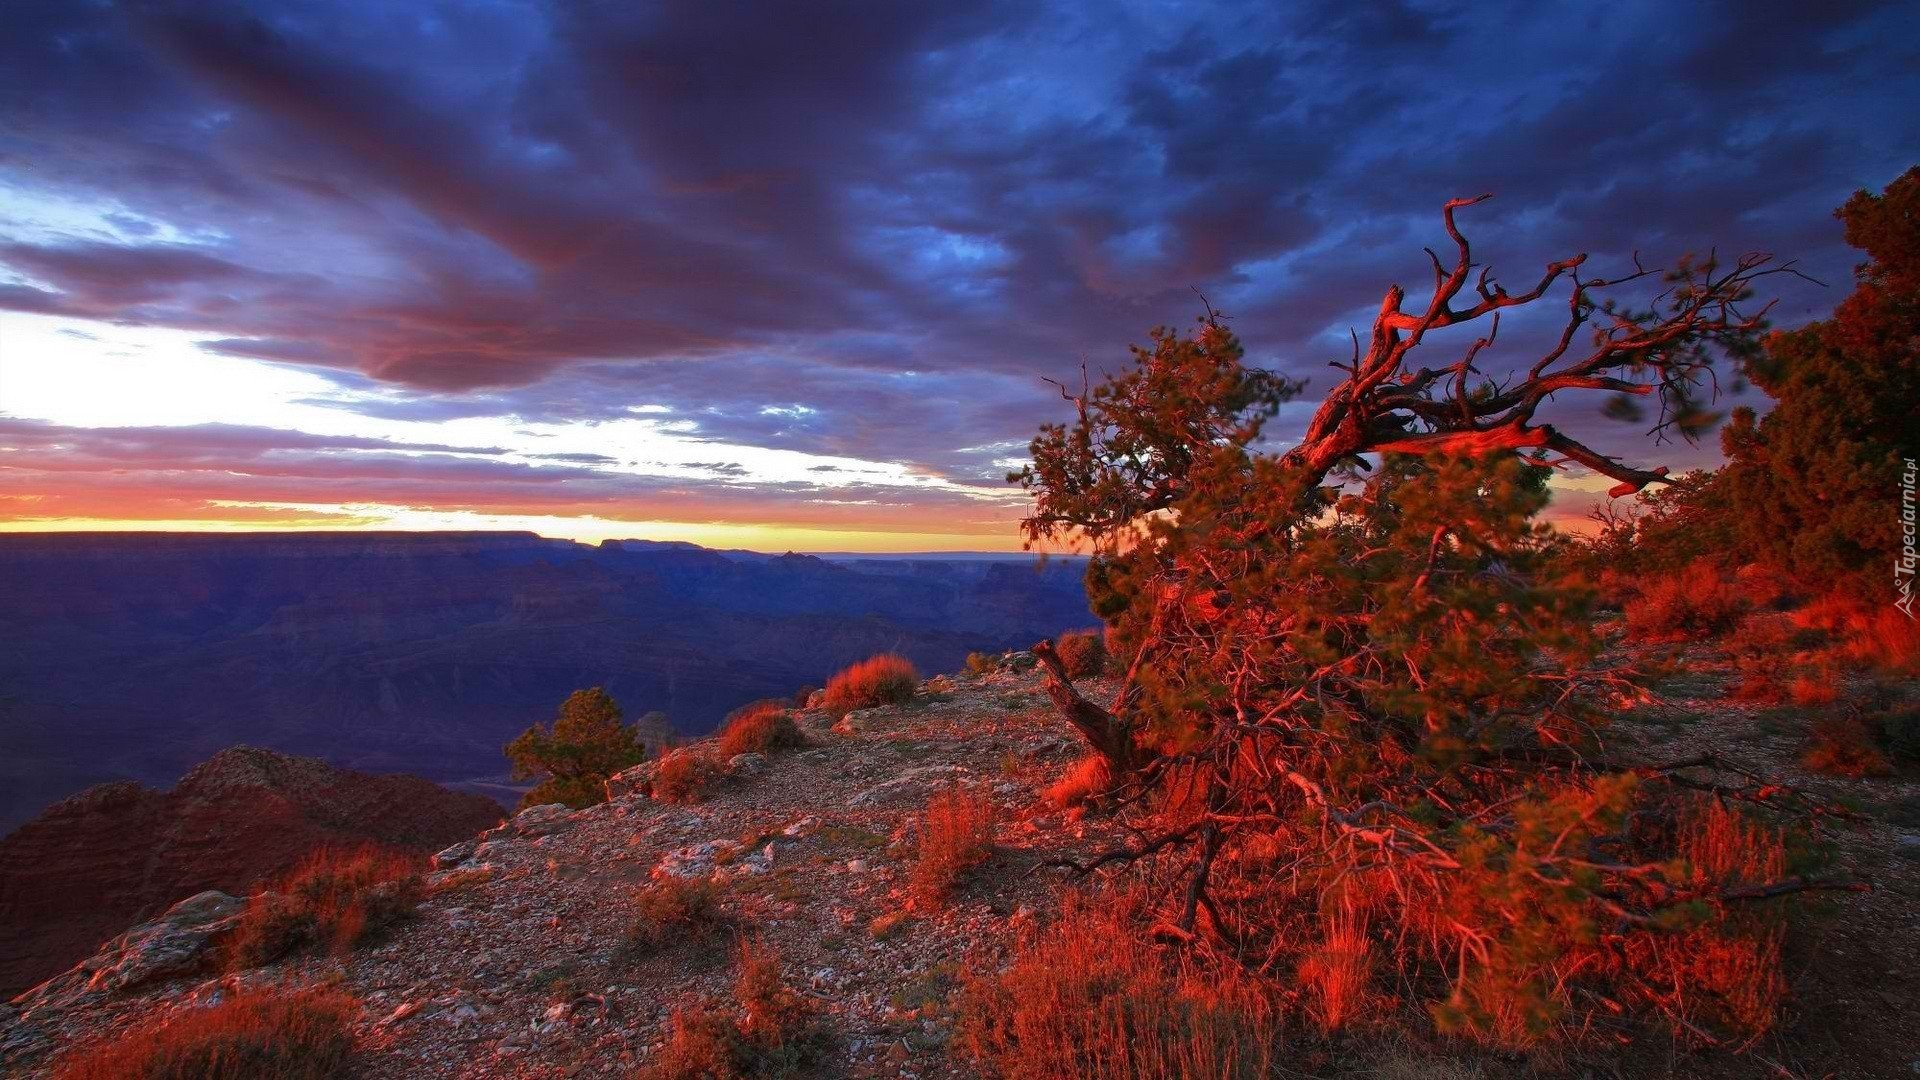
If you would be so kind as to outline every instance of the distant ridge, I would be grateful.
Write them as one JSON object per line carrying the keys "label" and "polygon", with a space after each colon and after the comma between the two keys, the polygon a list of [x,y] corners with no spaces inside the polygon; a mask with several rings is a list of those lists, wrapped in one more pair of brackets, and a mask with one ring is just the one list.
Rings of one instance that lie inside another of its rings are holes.
{"label": "distant ridge", "polygon": [[428,852],[496,823],[503,814],[497,804],[482,797],[451,792],[411,775],[371,775],[255,747],[239,746],[220,751],[163,792],[128,780],[100,785],[63,800],[0,841],[0,1001],[64,969],[136,920],[206,888],[243,895],[257,883],[287,871],[318,845],[367,842]]}

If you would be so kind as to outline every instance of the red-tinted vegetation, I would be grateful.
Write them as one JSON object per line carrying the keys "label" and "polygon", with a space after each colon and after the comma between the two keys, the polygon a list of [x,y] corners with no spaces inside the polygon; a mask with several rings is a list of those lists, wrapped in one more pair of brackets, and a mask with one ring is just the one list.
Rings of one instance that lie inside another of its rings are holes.
{"label": "red-tinted vegetation", "polygon": [[422,897],[420,857],[367,845],[353,848],[326,848],[314,853],[284,879],[250,898],[229,945],[232,963],[241,969],[260,965],[294,952],[346,952],[411,916]]}
{"label": "red-tinted vegetation", "polygon": [[185,1008],[137,1025],[99,1045],[78,1049],[57,1062],[53,1074],[56,1080],[328,1080],[345,1075],[354,1047],[350,1029],[359,1007],[350,995],[331,989],[286,990],[255,988],[237,990],[213,1006]]}
{"label": "red-tinted vegetation", "polygon": [[690,747],[684,747],[670,752],[659,760],[651,783],[650,796],[665,803],[690,804],[703,802],[724,777],[724,768],[708,754]]}
{"label": "red-tinted vegetation", "polygon": [[965,873],[984,862],[991,855],[995,818],[994,805],[983,796],[955,787],[936,793],[929,802],[923,819],[917,857],[909,882],[909,887],[917,906],[938,906],[956,887]]}
{"label": "red-tinted vegetation", "polygon": [[[1645,700],[1648,672],[1609,658],[1594,630],[1595,584],[1621,595],[1632,640],[1685,643],[1728,632],[1787,597],[1721,560],[1747,523],[1726,518],[1735,498],[1718,481],[1694,479],[1589,545],[1572,545],[1539,521],[1553,467],[1573,463],[1617,480],[1616,497],[1667,483],[1665,470],[1620,463],[1534,415],[1548,396],[1585,389],[1618,395],[1610,414],[1637,415],[1636,397],[1658,405],[1654,431],[1694,437],[1715,422],[1699,394],[1720,355],[1750,362],[1761,344],[1765,311],[1748,297],[1777,268],[1763,255],[1597,279],[1580,270],[1584,257],[1553,264],[1526,293],[1506,293],[1476,269],[1453,212],[1444,215],[1457,258],[1434,261],[1433,299],[1413,306],[1396,286],[1297,443],[1276,452],[1260,439],[1266,423],[1300,386],[1244,364],[1237,337],[1210,311],[1189,338],[1162,328],[1126,371],[1073,396],[1073,420],[1043,429],[1018,480],[1036,497],[1028,537],[1090,544],[1089,596],[1130,669],[1110,708],[1087,699],[1064,649],[1036,646],[1055,706],[1105,764],[1123,807],[1158,807],[1136,820],[1140,839],[1076,867],[1132,865],[1176,899],[1156,924],[1221,973],[1289,971],[1304,1012],[1328,1032],[1356,1024],[1395,986],[1396,1014],[1428,1013],[1440,1031],[1511,1050],[1588,1039],[1623,1013],[1685,1041],[1739,1043],[1769,1029],[1779,998],[1779,922],[1757,902],[1824,884],[1787,876],[1775,826],[1696,810],[1699,791],[1734,794],[1684,761],[1666,767],[1622,759],[1600,737],[1617,706]],[[1499,311],[1539,300],[1563,278],[1572,281],[1563,337],[1501,384],[1479,379]],[[1836,682],[1821,658],[1758,648],[1778,662],[1752,685],[1810,706],[1834,701]],[[1487,320],[1463,354],[1425,360],[1427,334]],[[1739,793],[1768,815],[1807,805],[1781,787]],[[1652,302],[1615,303],[1610,292],[1660,280]]]}
{"label": "red-tinted vegetation", "polygon": [[732,712],[718,732],[718,755],[726,759],[747,752],[767,754],[804,747],[806,740],[787,708],[782,702],[764,701],[750,704]]}
{"label": "red-tinted vegetation", "polygon": [[918,673],[910,661],[896,654],[887,653],[874,656],[854,664],[831,677],[826,684],[824,708],[837,717],[853,710],[891,704],[903,704],[912,700],[919,680]]}
{"label": "red-tinted vegetation", "polygon": [[747,1080],[798,1075],[818,1062],[827,1044],[815,1007],[787,984],[778,955],[766,943],[746,937],[739,945],[739,971],[732,1004],[710,999],[689,1007],[676,1008],[669,1022],[667,1041],[641,1075],[647,1080]]}

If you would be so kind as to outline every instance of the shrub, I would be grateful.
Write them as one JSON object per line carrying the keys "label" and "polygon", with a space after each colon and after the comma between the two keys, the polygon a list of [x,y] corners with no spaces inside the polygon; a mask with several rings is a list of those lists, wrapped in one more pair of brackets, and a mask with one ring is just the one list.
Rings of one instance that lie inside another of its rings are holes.
{"label": "shrub", "polygon": [[804,747],[807,741],[788,710],[779,702],[765,701],[750,704],[734,711],[727,718],[718,736],[718,754],[725,759],[748,752],[767,754]]}
{"label": "shrub", "polygon": [[[1629,953],[1642,974],[1642,986],[1667,997],[1658,1003],[1663,1012],[1698,1029],[1719,1029],[1748,1040],[1769,1030],[1787,993],[1780,957],[1785,922],[1777,911],[1753,907],[1719,923],[1700,920],[1668,931],[1638,933],[1629,939]],[[1718,800],[1701,797],[1682,816],[1673,848],[1686,869],[1685,885],[1703,892],[1779,881],[1786,872],[1787,854],[1781,835]]]}
{"label": "shrub", "polygon": [[1085,804],[1088,800],[1109,790],[1112,785],[1111,771],[1105,759],[1097,755],[1087,755],[1072,765],[1062,777],[1043,792],[1043,799],[1058,809],[1067,809]]}
{"label": "shrub", "polygon": [[1640,583],[1636,595],[1627,601],[1623,612],[1630,637],[1651,641],[1690,639],[1720,633],[1733,627],[1745,609],[1743,600],[1710,559],[1700,559],[1671,575],[1657,576]]}
{"label": "shrub", "polygon": [[917,671],[909,660],[896,654],[887,653],[877,655],[854,664],[831,677],[825,688],[825,709],[837,717],[853,710],[891,704],[903,704],[912,700],[919,680]]}
{"label": "shrub", "polygon": [[706,941],[728,926],[729,921],[720,907],[718,891],[710,880],[668,876],[640,888],[634,894],[635,919],[625,937],[624,946],[629,956],[644,956],[681,943]]}
{"label": "shrub", "polygon": [[678,804],[694,804],[703,801],[724,776],[724,768],[709,756],[689,748],[681,748],[670,752],[659,760],[650,788],[650,796],[659,801]]}
{"label": "shrub", "polygon": [[1256,986],[1230,972],[1218,976],[1170,957],[1141,938],[1134,923],[1138,899],[1125,895],[1100,903],[1070,893],[1057,920],[1048,927],[1023,932],[1011,964],[1002,973],[971,973],[961,991],[957,1032],[963,1046],[1005,1080],[1061,1080],[1092,1076],[1131,1080],[1177,1080],[1188,1077],[1254,1080],[1268,1076],[1280,1034],[1275,1008]]}
{"label": "shrub", "polygon": [[324,1080],[345,1075],[353,1048],[351,1027],[359,1006],[351,996],[334,989],[239,988],[215,1006],[181,1009],[143,1022],[96,1045],[76,1050],[55,1062],[54,1080]]}
{"label": "shrub", "polygon": [[238,968],[259,966],[294,952],[328,951],[346,952],[412,915],[422,895],[419,857],[368,845],[354,848],[325,848],[315,851],[277,885],[250,898],[228,945],[231,963]]}
{"label": "shrub", "polygon": [[605,779],[645,759],[646,753],[637,726],[622,724],[620,707],[601,687],[576,691],[563,702],[551,727],[534,724],[505,747],[515,781],[540,776],[542,781],[521,798],[521,807],[561,802],[577,810],[606,800]]}
{"label": "shrub", "polygon": [[965,662],[965,666],[970,673],[977,675],[985,675],[998,670],[1000,666],[1000,658],[996,655],[977,651],[969,653]]}
{"label": "shrub", "polygon": [[732,1080],[736,1078],[791,1077],[819,1063],[829,1040],[811,1004],[786,985],[777,954],[760,942],[743,938],[739,954],[740,970],[734,993],[736,1009],[729,1010],[719,1001],[707,1000],[690,1009],[676,1009],[672,1015],[667,1040],[658,1057],[641,1074],[643,1080]]}
{"label": "shrub", "polygon": [[1361,1014],[1366,1005],[1374,961],[1365,906],[1348,903],[1333,903],[1325,906],[1321,920],[1321,941],[1303,959],[1299,969],[1300,984],[1309,994],[1314,1016],[1323,1030],[1330,1032],[1345,1027]]}
{"label": "shrub", "polygon": [[1796,706],[1813,707],[1830,704],[1837,700],[1839,695],[1830,673],[1802,673],[1797,675],[1788,688],[1789,697]]}
{"label": "shrub", "polygon": [[1055,647],[1068,677],[1075,680],[1100,677],[1106,670],[1108,655],[1101,632],[1088,630],[1071,632],[1060,635]]}
{"label": "shrub", "polygon": [[806,683],[796,690],[791,699],[793,709],[803,709],[808,707],[808,703],[812,696],[819,688]]}
{"label": "shrub", "polygon": [[938,904],[950,894],[966,871],[986,860],[991,852],[995,813],[993,804],[985,798],[954,787],[936,793],[930,800],[923,820],[917,861],[910,877],[909,887],[917,903],[928,906]]}

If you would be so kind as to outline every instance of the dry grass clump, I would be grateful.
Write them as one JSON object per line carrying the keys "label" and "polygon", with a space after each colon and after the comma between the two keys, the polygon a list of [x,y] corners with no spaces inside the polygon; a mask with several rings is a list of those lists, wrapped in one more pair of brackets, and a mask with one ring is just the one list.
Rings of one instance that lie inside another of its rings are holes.
{"label": "dry grass clump", "polygon": [[686,805],[702,802],[720,782],[725,769],[711,757],[690,748],[682,748],[670,752],[660,759],[651,783],[650,796],[658,801]]}
{"label": "dry grass clump", "polygon": [[239,990],[212,1007],[184,1009],[148,1020],[96,1044],[73,1051],[55,1063],[53,1080],[324,1080],[345,1075],[353,1049],[351,1026],[359,1008],[355,999],[340,990],[315,988],[296,990],[257,988]]}
{"label": "dry grass clump", "polygon": [[624,939],[624,952],[633,957],[649,955],[681,943],[708,941],[731,924],[720,905],[719,892],[710,880],[668,876],[638,889],[634,894],[635,918]]}
{"label": "dry grass clump", "polygon": [[315,851],[271,890],[252,895],[228,945],[230,961],[235,968],[256,967],[293,952],[326,951],[345,952],[411,916],[422,897],[421,860],[415,855],[367,845],[349,848],[325,848]]}
{"label": "dry grass clump", "polygon": [[727,759],[745,752],[769,754],[805,747],[806,739],[783,703],[776,701],[760,701],[745,706],[730,713],[718,735],[718,754]]}
{"label": "dry grass clump", "polygon": [[[1644,990],[1658,994],[1657,1007],[1687,1035],[1707,1028],[1727,1031],[1745,1040],[1769,1031],[1785,998],[1786,984],[1780,961],[1785,922],[1776,911],[1762,907],[1743,910],[1716,924],[1684,927],[1675,932],[1638,933],[1629,939]],[[1781,833],[1714,799],[1700,799],[1682,820],[1674,844],[1691,877],[1690,887],[1705,892],[1769,883],[1785,877],[1787,858]]]}
{"label": "dry grass clump", "polygon": [[1103,903],[1070,894],[1052,926],[1024,934],[1011,964],[999,973],[974,973],[963,986],[957,1035],[973,1054],[1006,1080],[1062,1080],[1094,1076],[1119,1080],[1181,1080],[1191,1077],[1249,1080],[1269,1076],[1279,1038],[1279,1018],[1268,997],[1240,976],[1196,969],[1142,938],[1132,916],[1138,900],[1123,895]]}
{"label": "dry grass clump", "polygon": [[1062,777],[1043,791],[1042,796],[1047,803],[1059,809],[1068,809],[1084,805],[1091,799],[1108,791],[1112,785],[1110,769],[1105,759],[1097,755],[1089,755],[1072,764]]}
{"label": "dry grass clump", "polygon": [[1105,672],[1108,661],[1108,654],[1102,634],[1097,631],[1072,631],[1061,635],[1054,646],[1068,678],[1076,680],[1088,678],[1097,678]]}
{"label": "dry grass clump", "polygon": [[824,708],[837,717],[853,710],[891,704],[903,704],[912,700],[919,681],[919,675],[913,664],[898,654],[887,653],[874,656],[854,664],[831,677],[826,685]]}
{"label": "dry grass clump", "polygon": [[1746,599],[1710,560],[1697,560],[1673,575],[1656,575],[1638,584],[1637,593],[1624,604],[1624,615],[1629,636],[1640,640],[1655,641],[1693,639],[1721,633],[1733,627],[1747,607]]}
{"label": "dry grass clump", "polygon": [[1313,1016],[1323,1031],[1332,1032],[1347,1026],[1364,1014],[1370,998],[1368,990],[1376,961],[1369,933],[1368,911],[1362,904],[1330,903],[1322,909],[1320,942],[1303,957],[1299,969],[1300,984],[1307,994]]}
{"label": "dry grass clump", "polygon": [[955,787],[936,793],[929,801],[922,827],[917,860],[909,879],[909,889],[916,903],[925,906],[937,905],[953,892],[965,871],[984,862],[991,855],[996,809],[988,799]]}
{"label": "dry grass clump", "polygon": [[740,970],[734,992],[734,1009],[717,1000],[702,1001],[692,1008],[676,1009],[671,1017],[667,1042],[656,1059],[640,1073],[642,1080],[728,1080],[796,1076],[819,1063],[829,1040],[813,1006],[785,983],[778,956],[770,947],[748,938],[740,944]]}

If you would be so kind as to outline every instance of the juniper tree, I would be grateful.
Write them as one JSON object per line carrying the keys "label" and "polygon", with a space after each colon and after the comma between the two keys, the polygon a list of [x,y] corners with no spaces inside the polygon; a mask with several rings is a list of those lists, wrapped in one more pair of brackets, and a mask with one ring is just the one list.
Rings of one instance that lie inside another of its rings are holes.
{"label": "juniper tree", "polygon": [[[1443,223],[1457,251],[1450,267],[1432,252],[1433,295],[1414,310],[1396,285],[1296,444],[1281,450],[1262,441],[1265,426],[1302,384],[1249,366],[1227,322],[1210,309],[1188,337],[1161,328],[1122,374],[1063,393],[1075,414],[1034,439],[1032,463],[1011,477],[1035,497],[1025,528],[1030,541],[1074,540],[1092,548],[1087,591],[1127,666],[1111,705],[1087,700],[1046,642],[1037,648],[1057,707],[1107,762],[1127,805],[1162,808],[1137,844],[1103,853],[1078,869],[1146,860],[1173,867],[1181,885],[1162,930],[1268,971],[1310,937],[1317,906],[1337,902],[1394,925],[1406,966],[1424,957],[1445,987],[1435,1015],[1504,1043],[1528,1042],[1568,1004],[1574,971],[1611,976],[1604,993],[1637,995],[1670,1011],[1651,950],[1627,947],[1692,903],[1726,903],[1730,888],[1804,888],[1807,883],[1677,879],[1675,802],[1650,803],[1641,788],[1697,782],[1682,768],[1606,773],[1593,755],[1609,703],[1640,694],[1629,673],[1597,666],[1582,589],[1538,571],[1551,535],[1537,520],[1552,469],[1576,465],[1615,478],[1617,493],[1665,482],[1666,472],[1618,462],[1535,416],[1552,395],[1583,390],[1654,401],[1654,432],[1694,434],[1717,357],[1749,354],[1766,308],[1746,309],[1754,281],[1785,269],[1756,254],[1729,266],[1690,259],[1663,276],[1640,267],[1613,279],[1583,277],[1584,255],[1552,264],[1530,290],[1510,295],[1477,266],[1453,215],[1478,199],[1448,203]],[[1503,377],[1482,371],[1504,309],[1542,301],[1560,281],[1569,285],[1565,324],[1545,351]],[[1486,331],[1451,358],[1427,367],[1419,348],[1437,330],[1484,325]],[[1639,306],[1611,298],[1617,289],[1648,281],[1664,286]],[[1636,812],[1671,826],[1657,839],[1625,829]]]}

